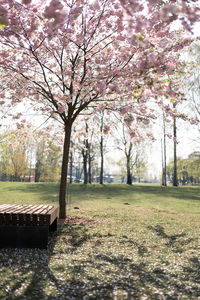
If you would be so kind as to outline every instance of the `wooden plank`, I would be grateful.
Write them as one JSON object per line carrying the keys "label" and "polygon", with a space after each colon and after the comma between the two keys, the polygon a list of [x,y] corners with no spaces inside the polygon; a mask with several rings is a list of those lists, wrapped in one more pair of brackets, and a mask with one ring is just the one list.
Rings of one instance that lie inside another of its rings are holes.
{"label": "wooden plank", "polygon": [[13,211],[20,210],[22,206],[23,205],[16,205],[15,208],[14,205],[13,205],[9,207],[4,213],[3,219],[5,220],[3,220],[4,224],[10,225],[8,224],[13,224],[12,218],[13,214]]}
{"label": "wooden plank", "polygon": [[14,207],[10,207],[8,208],[3,212],[4,214],[9,213],[16,213],[16,211],[20,211],[22,209],[23,205],[18,205]]}
{"label": "wooden plank", "polygon": [[5,215],[4,213],[7,209],[8,211],[12,208],[11,207],[10,205],[5,206],[7,205],[2,205],[1,207],[0,220],[0,224],[5,224],[6,220],[5,222]]}
{"label": "wooden plank", "polygon": [[26,213],[26,220],[27,224],[33,225],[37,225],[38,224],[37,215],[38,214],[34,215],[38,210],[39,209],[40,209],[44,206],[42,205],[37,206],[39,205],[35,206],[32,209]]}
{"label": "wooden plank", "polygon": [[46,225],[47,227],[48,223],[46,219],[46,212],[49,211],[49,206],[45,206],[47,207],[43,207],[43,209],[39,212],[38,217],[38,225],[42,226]]}
{"label": "wooden plank", "polygon": [[28,214],[32,214],[36,212],[37,210],[38,212],[38,209],[42,208],[43,205],[33,205],[27,213]]}
{"label": "wooden plank", "polygon": [[0,213],[10,212],[14,210],[13,209],[17,208],[15,207],[19,207],[22,205],[12,206],[14,205],[10,205],[6,208],[2,209],[2,211]]}
{"label": "wooden plank", "polygon": [[43,211],[39,216],[39,225],[44,226],[42,225],[46,225],[50,226],[53,221],[54,221],[58,214],[58,208],[53,206],[49,206],[47,209],[43,210]]}
{"label": "wooden plank", "polygon": [[44,209],[46,211],[50,210],[53,206],[45,205],[0,205],[0,213],[8,212],[19,213],[21,209],[21,214],[22,212],[24,213],[26,209],[28,213],[28,210],[32,210],[33,209],[32,213],[43,213]]}
{"label": "wooden plank", "polygon": [[13,225],[22,225],[47,226],[51,225],[53,222],[58,216],[58,207],[55,207],[51,205],[8,205],[4,204],[6,205],[1,205],[0,220],[0,224]]}
{"label": "wooden plank", "polygon": [[25,210],[25,208],[28,206],[24,205],[19,206],[21,207],[15,206],[12,211],[9,211],[9,213],[11,216],[11,222],[10,224],[14,225],[19,224],[19,213],[20,213]]}
{"label": "wooden plank", "polygon": [[[42,207],[42,205],[38,206],[33,205],[29,206],[31,205],[24,207],[24,209],[19,212],[18,215],[19,221],[19,225],[33,224],[33,219],[32,221],[31,215],[36,211]],[[35,226],[37,223],[38,222],[35,222]]]}
{"label": "wooden plank", "polygon": [[28,217],[27,218],[27,213],[31,211],[36,210],[39,208],[37,207],[34,208],[31,206],[32,207],[28,206],[24,206],[24,207],[21,211],[20,210],[17,214],[19,220],[18,224],[21,225],[26,225],[27,219],[30,224]]}
{"label": "wooden plank", "polygon": [[50,226],[57,217],[58,219],[59,213],[59,207],[57,206],[58,207],[53,207],[51,211],[50,210],[48,214],[50,217],[49,224]]}
{"label": "wooden plank", "polygon": [[35,214],[41,214],[44,210],[48,208],[48,205],[42,205],[42,208],[41,206],[39,210],[38,208],[38,210],[33,213]]}
{"label": "wooden plank", "polygon": [[39,215],[38,214],[39,224],[41,226],[48,226],[49,224],[47,217],[47,213],[52,209],[52,206],[47,205],[49,206],[45,208],[43,208],[43,211],[42,209]]}
{"label": "wooden plank", "polygon": [[48,216],[49,211],[51,211],[53,207],[54,206],[48,206],[48,208],[44,209],[39,215],[39,224],[42,225],[49,225],[49,221]]}
{"label": "wooden plank", "polygon": [[[9,213],[13,213],[13,214],[22,210],[23,208],[24,210],[24,205],[20,205],[18,206],[17,204],[15,207],[14,205],[10,211],[9,209]],[[7,214],[7,211],[6,212]]]}
{"label": "wooden plank", "polygon": [[5,204],[1,205],[0,206],[0,213],[4,211],[5,209],[6,211],[6,207],[7,208],[11,205]]}
{"label": "wooden plank", "polygon": [[45,224],[44,219],[44,217],[40,217],[41,212],[45,210],[47,207],[48,209],[48,205],[44,205],[46,206],[43,205],[43,206],[39,208],[38,210],[33,213],[32,217],[33,221],[33,225],[38,225],[36,226],[43,225]]}
{"label": "wooden plank", "polygon": [[31,225],[31,220],[29,216],[30,216],[30,212],[36,209],[36,206],[34,205],[28,205],[26,209],[21,213],[23,214],[20,214],[20,222],[23,222],[24,225]]}
{"label": "wooden plank", "polygon": [[33,205],[32,205],[26,210],[25,217],[25,221],[26,225],[31,225],[33,224],[32,219],[32,213],[39,208],[37,207],[39,206]]}
{"label": "wooden plank", "polygon": [[19,212],[22,213],[26,213],[33,209],[34,205],[24,205],[21,211]]}
{"label": "wooden plank", "polygon": [[53,206],[47,206],[49,207],[45,209],[40,213],[43,214],[47,214],[51,209],[52,211]]}

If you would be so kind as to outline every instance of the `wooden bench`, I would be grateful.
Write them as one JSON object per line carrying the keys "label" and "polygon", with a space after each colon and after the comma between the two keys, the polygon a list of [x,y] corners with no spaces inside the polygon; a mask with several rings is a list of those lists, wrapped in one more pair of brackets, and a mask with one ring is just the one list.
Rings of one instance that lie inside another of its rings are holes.
{"label": "wooden bench", "polygon": [[2,204],[0,207],[0,248],[5,247],[14,247],[37,248],[41,248],[46,249],[47,247],[49,231],[53,231],[57,230],[58,207],[47,205],[18,205]]}

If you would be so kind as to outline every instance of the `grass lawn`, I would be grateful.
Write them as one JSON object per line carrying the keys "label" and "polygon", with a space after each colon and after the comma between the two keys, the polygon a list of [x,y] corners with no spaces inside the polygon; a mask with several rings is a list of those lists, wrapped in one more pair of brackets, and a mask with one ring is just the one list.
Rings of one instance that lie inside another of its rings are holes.
{"label": "grass lawn", "polygon": [[[71,299],[116,299],[177,299],[200,299],[200,187],[192,187],[164,188],[154,185],[138,185],[128,186],[124,184],[107,184],[102,186],[95,184],[88,186],[81,184],[72,184],[68,197],[68,223],[60,227],[58,231],[50,236],[48,250],[28,249],[0,249],[0,299]],[[6,203],[25,204],[57,204],[58,192],[58,184],[50,183],[0,183],[0,204]]]}

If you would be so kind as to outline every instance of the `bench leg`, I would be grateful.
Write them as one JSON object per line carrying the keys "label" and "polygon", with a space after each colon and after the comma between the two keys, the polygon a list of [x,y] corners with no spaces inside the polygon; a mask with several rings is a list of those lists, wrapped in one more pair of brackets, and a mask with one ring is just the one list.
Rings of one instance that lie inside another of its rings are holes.
{"label": "bench leg", "polygon": [[49,228],[50,233],[52,231],[56,231],[57,229],[57,217],[49,227]]}
{"label": "bench leg", "polygon": [[0,228],[0,248],[9,247],[30,248],[36,248],[47,249],[48,238],[48,234],[49,230],[48,226],[23,226],[1,225]]}

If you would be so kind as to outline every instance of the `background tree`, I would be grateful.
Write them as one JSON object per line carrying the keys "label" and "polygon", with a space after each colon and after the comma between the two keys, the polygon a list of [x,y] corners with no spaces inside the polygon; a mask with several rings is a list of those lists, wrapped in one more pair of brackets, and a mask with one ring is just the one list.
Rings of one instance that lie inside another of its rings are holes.
{"label": "background tree", "polygon": [[[199,41],[195,41],[189,48],[186,54],[185,62],[186,62],[184,70],[182,77],[182,90],[184,94],[186,99],[185,104],[190,113],[192,117],[190,121],[192,125],[194,124],[198,126],[198,130],[200,133],[200,96],[199,98],[200,92],[200,74],[199,70],[200,56],[200,45]],[[200,137],[195,140],[193,139],[199,146],[200,141]]]}
{"label": "background tree", "polygon": [[[177,176],[180,184],[189,184],[187,183],[195,184],[199,184],[200,180],[200,155],[199,151],[198,151],[191,153],[187,159],[178,158],[177,161]],[[173,182],[173,161],[170,161],[167,166],[167,169],[168,175],[172,182]]]}
{"label": "background tree", "polygon": [[0,163],[1,165],[0,170],[1,168],[1,178],[5,180],[20,181],[22,181],[27,171],[28,163],[27,154],[26,149],[27,151],[27,138],[22,130],[21,131],[17,131],[11,130],[13,131],[5,132],[0,145],[1,151]]}
{"label": "background tree", "polygon": [[60,177],[59,172],[60,174],[61,158],[61,148],[60,143],[62,143],[62,138],[60,139],[57,134],[53,132],[51,127],[46,127],[46,128],[34,132],[35,162],[35,182],[44,181],[58,181]]}
{"label": "background tree", "polygon": [[117,117],[116,126],[115,124],[116,136],[115,140],[116,142],[116,147],[123,152],[125,157],[126,173],[127,181],[126,179],[127,184],[131,185],[133,181],[133,172],[139,179],[143,170],[144,171],[146,163],[145,162],[144,141],[146,136],[150,135],[147,131],[145,135],[146,129],[144,125],[139,128],[134,120],[133,116],[130,114],[128,118],[126,117],[124,121]]}

